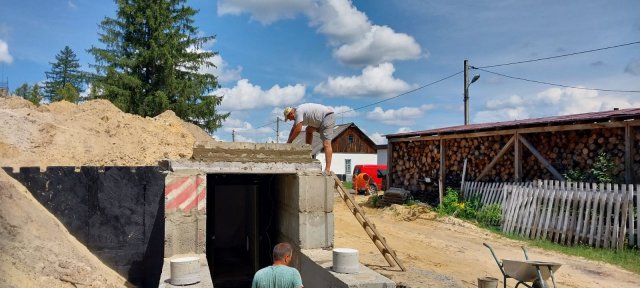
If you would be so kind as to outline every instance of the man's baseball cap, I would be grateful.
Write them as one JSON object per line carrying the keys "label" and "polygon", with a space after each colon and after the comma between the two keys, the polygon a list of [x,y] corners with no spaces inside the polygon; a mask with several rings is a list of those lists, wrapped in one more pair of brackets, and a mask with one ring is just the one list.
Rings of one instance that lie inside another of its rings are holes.
{"label": "man's baseball cap", "polygon": [[292,107],[286,107],[283,112],[285,121],[289,120],[288,119],[288,115],[290,114],[293,109]]}

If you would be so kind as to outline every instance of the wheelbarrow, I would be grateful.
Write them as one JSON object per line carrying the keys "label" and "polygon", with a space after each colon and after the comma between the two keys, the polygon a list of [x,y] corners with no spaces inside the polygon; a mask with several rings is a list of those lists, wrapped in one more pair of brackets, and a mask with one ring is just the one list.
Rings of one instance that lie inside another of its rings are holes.
{"label": "wheelbarrow", "polygon": [[[515,288],[522,284],[524,286],[530,288],[547,288],[548,286],[546,282],[547,279],[551,278],[554,288],[556,287],[554,272],[560,268],[561,264],[553,262],[529,260],[526,248],[523,246],[521,247],[524,253],[525,260],[513,260],[505,259],[499,260],[491,246],[486,243],[483,243],[490,251],[498,266],[503,276],[504,288],[507,288],[507,278],[512,278],[518,281]],[[528,281],[532,284],[527,284]]]}

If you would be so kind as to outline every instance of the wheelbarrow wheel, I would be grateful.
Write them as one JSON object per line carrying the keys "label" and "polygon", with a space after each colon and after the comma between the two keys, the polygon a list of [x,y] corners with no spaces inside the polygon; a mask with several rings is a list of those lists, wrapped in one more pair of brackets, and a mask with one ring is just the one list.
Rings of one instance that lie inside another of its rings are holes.
{"label": "wheelbarrow wheel", "polygon": [[[536,279],[532,284],[532,288],[537,288],[550,287],[546,281],[538,279]],[[544,285],[543,287],[542,283],[543,281]]]}

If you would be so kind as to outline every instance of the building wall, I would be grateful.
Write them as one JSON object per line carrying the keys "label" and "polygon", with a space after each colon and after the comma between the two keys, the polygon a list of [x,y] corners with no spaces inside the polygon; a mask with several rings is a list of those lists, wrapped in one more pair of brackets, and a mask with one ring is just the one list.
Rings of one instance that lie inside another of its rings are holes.
{"label": "building wall", "polygon": [[[354,153],[333,153],[331,169],[335,174],[340,175],[349,179],[355,165],[366,164],[376,164],[378,159],[377,158],[377,154],[371,153],[372,154]],[[325,164],[325,153],[319,153],[315,158],[320,161],[324,170]],[[351,169],[348,171],[345,170],[345,159],[351,159]]]}
{"label": "building wall", "polygon": [[[376,153],[375,144],[365,135],[358,129],[354,127],[349,127],[343,132],[335,138],[332,142],[332,149],[334,153]],[[351,141],[349,140],[351,135]]]}
{"label": "building wall", "polygon": [[388,149],[378,149],[377,152],[377,164],[387,164],[388,160]]}

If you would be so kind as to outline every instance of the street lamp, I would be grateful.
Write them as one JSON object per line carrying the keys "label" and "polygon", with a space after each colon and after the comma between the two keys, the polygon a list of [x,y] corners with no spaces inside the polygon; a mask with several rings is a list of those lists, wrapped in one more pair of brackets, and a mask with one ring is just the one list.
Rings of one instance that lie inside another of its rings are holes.
{"label": "street lamp", "polygon": [[470,83],[468,80],[468,60],[464,60],[464,114],[464,125],[468,125],[469,123],[469,93],[468,89],[471,84],[477,81],[480,77],[480,75],[474,75]]}

